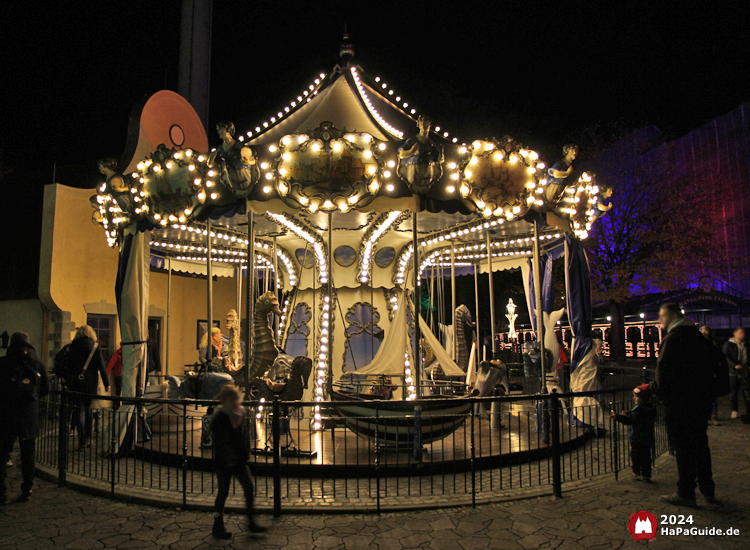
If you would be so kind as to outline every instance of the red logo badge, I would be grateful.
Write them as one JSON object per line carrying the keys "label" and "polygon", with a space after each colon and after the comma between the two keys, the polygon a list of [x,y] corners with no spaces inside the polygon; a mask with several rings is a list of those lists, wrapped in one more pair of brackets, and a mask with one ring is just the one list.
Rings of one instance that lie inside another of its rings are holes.
{"label": "red logo badge", "polygon": [[631,535],[635,541],[650,540],[655,538],[658,526],[658,522],[656,516],[646,511],[640,511],[631,515],[627,528]]}

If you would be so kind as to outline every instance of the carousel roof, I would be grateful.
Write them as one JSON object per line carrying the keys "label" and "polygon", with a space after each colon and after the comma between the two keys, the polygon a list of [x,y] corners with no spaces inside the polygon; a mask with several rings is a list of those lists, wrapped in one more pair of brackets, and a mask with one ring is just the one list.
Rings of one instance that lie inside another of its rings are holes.
{"label": "carousel roof", "polygon": [[[437,125],[416,129],[420,113],[410,102],[378,76],[370,77],[354,60],[352,44],[344,42],[340,62],[327,74],[320,74],[303,92],[265,121],[207,151],[205,133],[193,123],[197,118],[188,103],[172,92],[159,92],[150,98],[138,118],[131,118],[133,151],[152,151],[147,157],[127,159],[128,173],[111,175],[91,201],[113,247],[126,227],[136,222],[140,230],[153,229],[153,248],[188,262],[203,260],[207,218],[212,219],[216,262],[243,263],[247,257],[247,210],[255,212],[257,262],[268,266],[269,243],[276,237],[279,257],[284,263],[288,282],[295,283],[303,276],[293,258],[300,245],[316,252],[321,283],[329,276],[325,261],[329,224],[340,242],[359,243],[360,263],[351,267],[351,285],[371,281],[371,258],[381,237],[398,250],[395,267],[380,277],[379,285],[400,284],[411,261],[412,223],[406,213],[419,212],[420,271],[446,262],[446,246],[453,242],[460,250],[456,260],[476,264],[486,257],[488,235],[493,256],[513,267],[530,253],[532,225],[524,214],[552,210],[570,221],[582,237],[593,221],[591,205],[597,189],[591,177],[584,173],[576,184],[555,192],[548,187],[547,168],[536,153],[509,137],[477,139],[466,145]],[[422,145],[408,157],[398,152],[407,138]],[[560,237],[558,230],[546,230],[545,239]],[[166,101],[171,109],[156,108]]]}
{"label": "carousel roof", "polygon": [[[354,51],[346,35],[344,40],[349,46],[340,48],[341,62],[328,74],[322,73],[294,100],[268,119],[246,133],[249,145],[265,145],[277,143],[286,135],[308,132],[316,128],[324,121],[331,122],[334,127],[357,133],[367,133],[382,141],[402,141],[414,129],[419,112],[378,76],[371,78],[354,60]],[[448,144],[449,133],[438,126],[431,129],[431,138]],[[458,138],[452,138],[454,144]]]}

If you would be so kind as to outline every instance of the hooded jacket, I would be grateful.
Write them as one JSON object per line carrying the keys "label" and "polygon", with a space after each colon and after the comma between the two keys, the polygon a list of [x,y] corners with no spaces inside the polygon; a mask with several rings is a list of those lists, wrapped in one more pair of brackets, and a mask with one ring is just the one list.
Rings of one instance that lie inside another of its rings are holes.
{"label": "hooded jacket", "polygon": [[[748,362],[747,343],[745,342],[739,343],[733,336],[729,341],[724,344],[722,350],[726,358],[730,376],[736,376],[741,375],[746,377],[748,374]],[[735,368],[738,364],[743,367],[741,371]]]}
{"label": "hooded jacket", "polygon": [[668,410],[689,416],[706,412],[713,400],[711,389],[714,385],[709,348],[705,338],[688,318],[682,317],[671,324],[666,335],[662,341],[654,380],[649,386],[652,393],[662,399]]}

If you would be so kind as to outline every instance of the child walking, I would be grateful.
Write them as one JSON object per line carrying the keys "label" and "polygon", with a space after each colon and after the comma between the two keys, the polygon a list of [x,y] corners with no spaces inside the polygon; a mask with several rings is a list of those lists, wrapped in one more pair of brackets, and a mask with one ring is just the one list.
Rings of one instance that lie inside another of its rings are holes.
{"label": "child walking", "polygon": [[253,517],[253,488],[247,463],[249,455],[244,431],[246,411],[241,404],[242,398],[238,388],[233,385],[224,385],[216,396],[220,403],[212,415],[211,428],[215,469],[218,488],[215,503],[213,534],[218,539],[229,539],[233,535],[225,529],[223,516],[224,506],[228,496],[232,477],[236,478],[242,487],[246,502],[249,531],[253,533],[265,533],[267,529],[257,524]]}
{"label": "child walking", "polygon": [[654,442],[654,425],[656,413],[655,407],[651,401],[651,395],[648,384],[643,384],[633,390],[633,397],[635,405],[630,411],[617,414],[611,414],[610,418],[628,426],[628,436],[631,446],[632,475],[637,480],[642,478],[644,482],[651,482],[652,469],[651,464],[651,452]]}

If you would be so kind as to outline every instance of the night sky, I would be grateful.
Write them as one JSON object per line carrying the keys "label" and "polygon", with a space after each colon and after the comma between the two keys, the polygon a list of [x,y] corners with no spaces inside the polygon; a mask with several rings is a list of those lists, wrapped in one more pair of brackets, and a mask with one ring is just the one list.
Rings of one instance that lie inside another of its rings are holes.
{"label": "night sky", "polygon": [[[300,9],[292,2],[214,2],[210,119],[232,119],[244,131],[269,117],[296,96],[318,73],[329,71],[336,63],[344,23],[348,24],[359,62],[371,76],[382,76],[407,101],[435,117],[437,123],[463,140],[509,134],[542,151],[555,151],[584,126],[621,118],[636,126],[655,123],[667,136],[677,136],[749,99],[748,11],[747,2],[562,2],[538,4],[533,2],[308,2]],[[129,111],[139,98],[163,88],[176,89],[180,2],[9,2],[0,9],[2,92],[0,141],[5,153],[5,165],[20,173],[35,170],[52,173],[52,164],[76,164],[123,153]]]}

